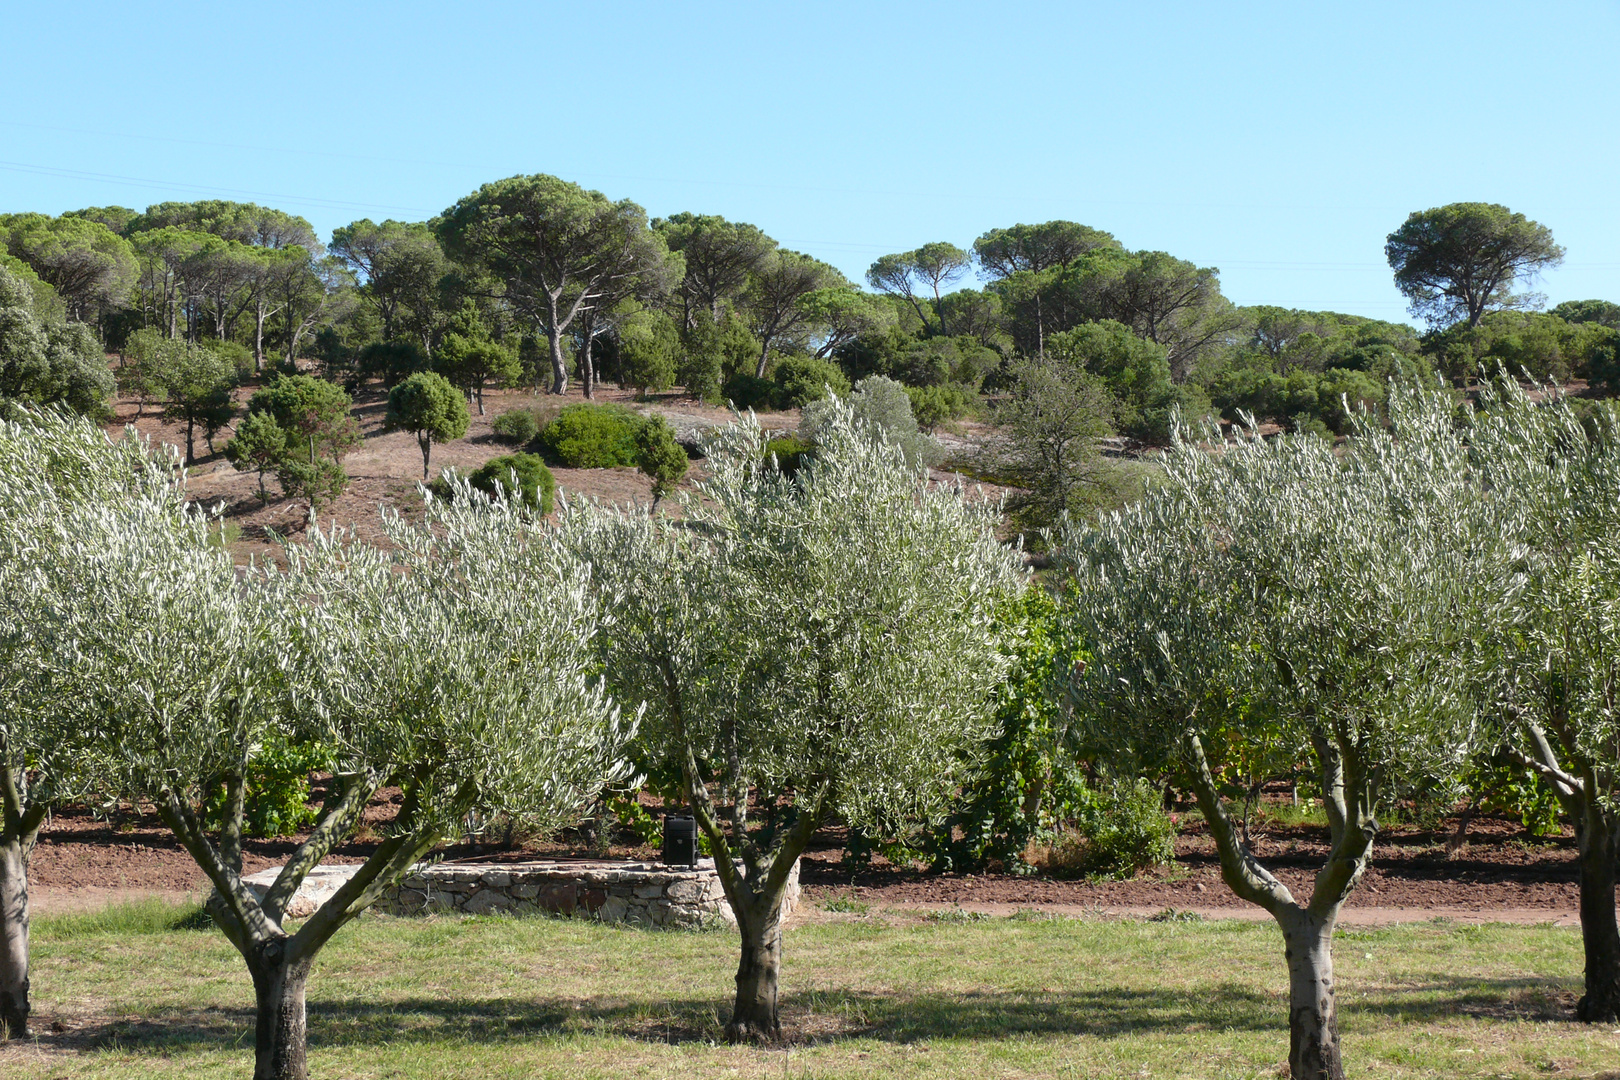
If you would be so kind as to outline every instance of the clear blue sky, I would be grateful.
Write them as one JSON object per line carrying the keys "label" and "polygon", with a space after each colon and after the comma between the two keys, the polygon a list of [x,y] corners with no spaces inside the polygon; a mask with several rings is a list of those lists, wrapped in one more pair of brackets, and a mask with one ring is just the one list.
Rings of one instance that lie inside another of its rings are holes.
{"label": "clear blue sky", "polygon": [[783,243],[834,263],[857,281],[875,256],[940,239],[966,246],[989,227],[1064,217],[1109,230],[1130,248],[1160,249],[1219,269],[1233,300],[1404,318],[1382,254],[1383,239],[1410,211],[1462,200],[1501,202],[1549,226],[1569,254],[1539,285],[1549,299],[1620,298],[1619,6],[1617,2],[1274,4],[1169,3],[390,4],[328,2],[9,4],[0,43],[0,210],[58,212],[83,206],[215,197],[257,201],[306,215],[323,234],[357,217],[427,219],[489,179],[545,171],[641,204],[654,216],[690,209],[756,223]]}

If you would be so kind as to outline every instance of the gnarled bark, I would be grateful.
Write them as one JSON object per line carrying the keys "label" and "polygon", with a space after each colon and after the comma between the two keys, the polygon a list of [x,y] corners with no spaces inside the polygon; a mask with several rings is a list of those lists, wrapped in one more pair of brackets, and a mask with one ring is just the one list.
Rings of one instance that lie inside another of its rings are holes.
{"label": "gnarled bark", "polygon": [[37,798],[30,800],[31,793],[22,764],[14,760],[0,737],[0,1040],[25,1036],[31,1007],[28,883],[29,858],[46,815],[47,803]]}
{"label": "gnarled bark", "polygon": [[1576,1019],[1589,1023],[1612,1023],[1620,1020],[1620,927],[1617,923],[1615,896],[1616,882],[1616,830],[1600,806],[1588,805],[1578,832],[1579,854],[1579,901],[1585,965],[1584,992],[1576,1007]]}
{"label": "gnarled bark", "polygon": [[734,1043],[774,1043],[781,1038],[781,1029],[778,1008],[778,987],[782,945],[780,916],[782,896],[756,895],[746,911],[734,907],[741,939],[741,953],[736,978],[736,994],[732,1017],[725,1029],[726,1041]]}
{"label": "gnarled bark", "polygon": [[1340,1051],[1331,949],[1337,909],[1335,904],[1331,913],[1323,916],[1296,907],[1279,914],[1278,921],[1283,930],[1290,977],[1290,1076],[1297,1080],[1342,1080],[1344,1073]]}
{"label": "gnarled bark", "polygon": [[169,790],[157,802],[157,811],[215,886],[208,904],[210,914],[244,959],[254,983],[256,1003],[254,1080],[304,1080],[307,1076],[305,987],[315,957],[333,935],[368,907],[440,839],[436,830],[413,832],[419,806],[417,785],[407,782],[405,799],[395,823],[401,832],[387,840],[290,936],[281,928],[285,910],[301,881],[340,840],[351,832],[381,779],[373,773],[344,774],[312,833],[293,853],[261,900],[243,885],[240,874],[241,777],[226,778],[227,804],[233,811],[217,845],[210,840],[190,803]]}
{"label": "gnarled bark", "polygon": [[26,1036],[30,1007],[28,882],[27,877],[27,855],[16,837],[6,837],[0,844],[0,1039]]}
{"label": "gnarled bark", "polygon": [[1516,754],[1521,764],[1538,773],[1550,784],[1566,816],[1574,825],[1578,847],[1579,904],[1584,955],[1584,992],[1576,1007],[1576,1019],[1594,1024],[1620,1021],[1620,935],[1615,904],[1616,866],[1620,852],[1620,816],[1605,809],[1596,793],[1608,790],[1593,763],[1581,754],[1566,722],[1554,727],[1568,760],[1562,764],[1547,731],[1532,723],[1525,726],[1530,752]]}
{"label": "gnarled bark", "polygon": [[307,1080],[307,1033],[305,992],[312,956],[288,963],[285,941],[273,940],[256,948],[248,963],[255,989],[256,1007],[254,1080]]}
{"label": "gnarled bark", "polygon": [[1348,741],[1319,736],[1312,741],[1322,768],[1322,786],[1332,845],[1328,860],[1316,876],[1309,904],[1299,904],[1290,891],[1252,856],[1226,812],[1197,734],[1188,732],[1184,745],[1188,779],[1217,846],[1223,878],[1235,894],[1272,914],[1283,934],[1290,981],[1289,1064],[1293,1080],[1343,1080],[1344,1074],[1338,1029],[1332,954],[1332,939],[1339,910],[1364,870],[1378,826],[1372,812],[1375,780],[1361,764]]}

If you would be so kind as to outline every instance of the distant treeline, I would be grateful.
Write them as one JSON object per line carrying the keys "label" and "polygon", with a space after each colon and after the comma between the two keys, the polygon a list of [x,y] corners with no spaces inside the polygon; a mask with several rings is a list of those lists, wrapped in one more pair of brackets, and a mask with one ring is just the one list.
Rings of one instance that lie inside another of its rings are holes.
{"label": "distant treeline", "polygon": [[[699,398],[784,407],[803,404],[803,387],[844,386],[878,373],[910,386],[919,420],[928,426],[980,409],[986,396],[1010,391],[1021,360],[1064,365],[1088,379],[1107,426],[1151,443],[1164,440],[1171,411],[1252,415],[1297,429],[1340,432],[1345,406],[1380,402],[1385,377],[1398,369],[1434,370],[1456,381],[1499,363],[1538,379],[1588,379],[1596,395],[1620,393],[1620,304],[1590,299],[1540,312],[1511,285],[1562,255],[1544,228],[1490,204],[1459,204],[1415,215],[1388,240],[1396,280],[1430,329],[1330,312],[1236,306],[1221,294],[1218,271],[1161,252],[1127,250],[1109,232],[1065,220],[989,229],[966,250],[941,241],[876,259],[862,288],[829,264],[784,248],[757,226],[690,212],[650,220],[642,208],[546,175],[489,183],[427,223],[360,220],[337,229],[324,245],[305,218],[251,203],[208,201],[0,216],[0,306],[0,395],[38,401],[64,398],[89,412],[112,390],[96,369],[85,327],[110,351],[122,352],[138,330],[249,354],[254,373],[312,360],[321,375],[354,388],[370,378],[392,385],[417,370],[438,369],[476,398],[487,385],[529,384],[559,392],[577,378],[589,395],[600,378],[649,392],[680,386]],[[1476,234],[1483,228],[1513,249],[1477,282],[1444,246],[1471,228],[1467,258],[1482,259]]]}

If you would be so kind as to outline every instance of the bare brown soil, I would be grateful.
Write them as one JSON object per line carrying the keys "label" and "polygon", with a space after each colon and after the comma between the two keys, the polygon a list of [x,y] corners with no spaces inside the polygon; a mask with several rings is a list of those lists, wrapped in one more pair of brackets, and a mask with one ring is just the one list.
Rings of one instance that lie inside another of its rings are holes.
{"label": "bare brown soil", "polygon": [[[1546,838],[1531,837],[1515,820],[1485,816],[1472,821],[1462,846],[1453,845],[1455,822],[1434,831],[1396,825],[1380,835],[1370,868],[1347,902],[1346,921],[1366,923],[1437,917],[1516,922],[1576,920],[1575,841],[1569,833]],[[932,872],[891,865],[876,857],[868,867],[849,866],[837,830],[829,830],[806,856],[802,869],[807,914],[835,898],[899,909],[957,908],[994,914],[1035,907],[1054,913],[1145,915],[1170,909],[1223,917],[1261,914],[1232,895],[1221,880],[1212,842],[1197,815],[1183,816],[1174,863],[1125,881]],[[124,810],[107,818],[77,807],[54,817],[42,833],[30,874],[36,911],[79,910],[117,899],[206,893],[206,877],[153,813]],[[1307,825],[1269,825],[1252,840],[1257,856],[1303,900],[1327,850],[1325,829]],[[550,856],[591,854],[563,839],[511,849],[462,839],[442,850],[446,858],[498,859],[541,854]],[[360,862],[376,848],[375,831],[392,818],[398,793],[386,792],[373,801],[357,839],[334,851],[329,862]],[[246,842],[244,870],[251,873],[282,863],[300,837]],[[656,857],[652,848],[617,844],[611,854],[626,858]]]}
{"label": "bare brown soil", "polygon": [[[1346,904],[1346,921],[1387,921],[1391,911],[1422,917],[1473,915],[1503,921],[1559,921],[1576,918],[1578,896],[1573,835],[1533,838],[1515,820],[1476,817],[1467,830],[1465,843],[1448,852],[1456,823],[1435,831],[1406,826],[1389,827],[1379,835],[1370,867]],[[969,911],[1008,912],[1021,908],[1135,914],[1177,910],[1230,917],[1261,913],[1232,894],[1222,881],[1212,839],[1196,815],[1183,815],[1174,863],[1125,881],[1025,877],[1003,874],[936,874],[875,861],[872,867],[853,871],[842,862],[842,848],[827,847],[808,854],[801,876],[811,901],[843,897],[862,903],[918,908],[959,907]],[[1320,827],[1269,825],[1252,840],[1256,855],[1301,900],[1306,898],[1327,851],[1326,829]]]}
{"label": "bare brown soil", "polygon": [[[363,538],[381,537],[379,507],[390,506],[409,516],[421,506],[418,484],[423,478],[422,454],[413,434],[385,431],[386,393],[374,383],[355,394],[355,412],[363,443],[342,459],[351,481],[342,497],[321,512],[322,524],[351,527]],[[308,504],[282,496],[272,475],[265,478],[269,501],[261,500],[257,474],[237,471],[222,454],[231,434],[229,429],[216,433],[213,453],[198,431],[195,440],[196,461],[190,472],[188,491],[203,505],[224,504],[224,520],[240,529],[240,537],[231,547],[240,562],[274,555],[273,534],[294,538],[307,527]],[[565,395],[535,394],[525,389],[485,391],[485,415],[474,410],[466,437],[431,447],[429,475],[436,478],[446,466],[468,471],[516,448],[494,437],[491,424],[500,413],[517,408],[539,408],[543,414],[586,400],[576,383]],[[651,482],[634,468],[551,469],[563,496],[581,495],[610,503],[646,506],[651,502]],[[724,423],[733,418],[730,410],[675,393],[639,398],[635,392],[598,386],[595,402],[623,404],[645,413],[663,415],[679,432]],[[114,403],[114,417],[106,427],[115,435],[132,426],[141,436],[185,450],[185,425],[162,419],[159,407],[123,397]],[[800,416],[796,413],[757,413],[762,428],[783,432],[797,429]],[[971,447],[980,436],[979,425],[968,423],[946,441],[959,449]],[[998,498],[1003,489],[968,482],[980,497]],[[702,462],[695,462],[682,486],[688,488],[703,475]],[[242,386],[235,394],[244,405],[258,384]],[[961,477],[937,471],[935,479],[944,483]]]}

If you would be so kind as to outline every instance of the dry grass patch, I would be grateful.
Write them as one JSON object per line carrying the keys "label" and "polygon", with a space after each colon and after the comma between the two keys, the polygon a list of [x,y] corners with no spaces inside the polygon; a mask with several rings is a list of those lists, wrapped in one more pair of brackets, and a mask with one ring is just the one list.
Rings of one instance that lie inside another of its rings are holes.
{"label": "dry grass patch", "polygon": [[[1280,941],[1270,926],[1232,921],[1202,923],[1053,919],[1038,913],[975,921],[904,919],[873,913],[789,926],[783,975],[784,1019],[792,1039],[785,1049],[731,1048],[718,1043],[728,1006],[736,943],[729,932],[645,932],[578,922],[511,918],[364,919],[333,941],[310,983],[311,1067],[316,1077],[961,1077],[1272,1077],[1286,1054],[1285,1002]],[[1602,1075],[1620,1055],[1620,1032],[1567,1022],[1581,964],[1578,933],[1553,927],[1424,925],[1346,931],[1337,950],[1347,1063],[1356,1074],[1384,1077]],[[184,911],[149,905],[100,915],[39,919],[36,934],[36,1038],[0,1048],[0,1074],[10,1078],[173,1077],[191,1080],[242,1075],[251,1057],[251,992],[242,963],[216,931],[187,929]]]}

